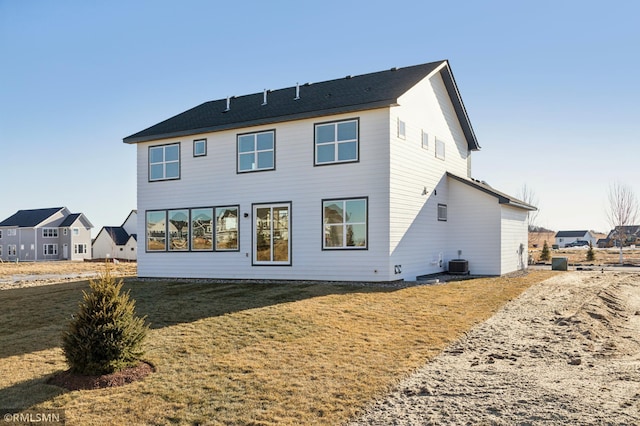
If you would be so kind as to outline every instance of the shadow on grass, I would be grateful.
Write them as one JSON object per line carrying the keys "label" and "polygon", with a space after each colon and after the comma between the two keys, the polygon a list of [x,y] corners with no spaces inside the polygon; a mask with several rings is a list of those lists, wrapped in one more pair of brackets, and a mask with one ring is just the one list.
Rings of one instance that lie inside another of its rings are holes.
{"label": "shadow on grass", "polygon": [[[395,289],[387,287],[361,287],[350,285],[315,283],[293,283],[271,284],[245,283],[217,283],[183,280],[139,280],[131,278],[125,280],[124,290],[130,289],[131,296],[136,302],[136,314],[147,317],[147,322],[155,329],[231,313],[333,294],[345,294],[367,292],[389,292]],[[66,283],[0,291],[0,358],[24,354],[61,346],[61,334],[78,309],[78,305],[82,300],[82,290],[89,290],[88,281]]]}
{"label": "shadow on grass", "polygon": [[[62,388],[52,385],[45,384],[50,375],[45,376],[25,381],[0,389],[0,409],[6,411],[25,410],[36,405],[52,399],[68,391]],[[0,411],[3,415],[5,413]]]}

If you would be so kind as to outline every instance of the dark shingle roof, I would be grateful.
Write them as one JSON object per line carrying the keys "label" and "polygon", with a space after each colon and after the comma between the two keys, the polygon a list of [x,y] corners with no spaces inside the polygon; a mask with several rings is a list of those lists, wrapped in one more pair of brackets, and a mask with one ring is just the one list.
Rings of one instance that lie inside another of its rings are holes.
{"label": "dark shingle roof", "polygon": [[68,227],[72,225],[81,215],[80,213],[75,213],[77,214],[71,214],[65,218],[61,224],[60,223],[59,227]]}
{"label": "dark shingle roof", "polygon": [[36,226],[51,216],[64,208],[65,207],[58,207],[52,208],[26,210],[19,210],[13,215],[1,222],[0,221],[0,226],[29,227],[34,227]]}
{"label": "dark shingle roof", "polygon": [[296,86],[267,92],[267,105],[263,105],[263,92],[231,98],[229,111],[225,111],[227,106],[227,99],[209,101],[123,139],[124,143],[136,143],[165,138],[265,124],[384,107],[396,104],[399,97],[428,75],[438,69],[443,79],[468,143],[469,149],[475,150],[479,148],[447,61],[439,61],[430,63],[401,68],[310,84],[300,85],[299,90],[299,99],[296,99]]}
{"label": "dark shingle roof", "polygon": [[565,238],[574,238],[583,237],[590,231],[586,230],[579,230],[575,231],[558,231],[555,237],[560,238],[560,237]]}
{"label": "dark shingle roof", "polygon": [[125,245],[129,239],[129,235],[123,227],[106,226],[102,229],[109,234],[116,245],[120,246],[121,245]]}

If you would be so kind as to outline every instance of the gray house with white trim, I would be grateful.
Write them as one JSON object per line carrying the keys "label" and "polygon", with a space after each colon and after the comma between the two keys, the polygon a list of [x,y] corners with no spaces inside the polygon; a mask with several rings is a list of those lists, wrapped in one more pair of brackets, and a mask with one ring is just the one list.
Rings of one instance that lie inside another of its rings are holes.
{"label": "gray house with white trim", "polygon": [[4,261],[40,261],[63,260],[82,260],[91,258],[91,230],[93,226],[83,213],[72,213],[65,207],[50,208],[27,210],[20,210],[0,223],[0,258]]}
{"label": "gray house with white trim", "polygon": [[527,214],[536,208],[507,195],[472,177],[470,156],[480,148],[447,60],[295,86],[206,102],[123,139],[137,148],[138,233],[138,275],[144,277],[169,277],[243,279],[369,281],[415,280],[417,276],[446,271],[450,260],[465,258],[472,274],[499,275],[526,268]]}

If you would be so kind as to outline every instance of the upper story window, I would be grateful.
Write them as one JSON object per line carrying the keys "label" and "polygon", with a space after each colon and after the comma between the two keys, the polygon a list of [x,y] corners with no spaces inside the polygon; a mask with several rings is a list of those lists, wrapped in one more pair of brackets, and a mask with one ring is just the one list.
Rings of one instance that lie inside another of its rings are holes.
{"label": "upper story window", "polygon": [[58,236],[58,228],[43,228],[42,230],[42,234],[44,238],[57,238]]}
{"label": "upper story window", "polygon": [[406,139],[406,123],[398,118],[397,124],[398,132],[398,138],[402,139]]}
{"label": "upper story window", "polygon": [[368,228],[367,223],[367,198],[358,198],[354,199],[323,200],[323,218],[324,232],[323,249],[367,249],[367,243]]}
{"label": "upper story window", "polygon": [[7,232],[7,236],[16,236],[17,232],[17,230],[15,229],[8,229]]}
{"label": "upper story window", "polygon": [[445,142],[437,138],[435,140],[435,156],[440,159],[444,160],[445,158]]}
{"label": "upper story window", "polygon": [[73,234],[74,236],[78,236],[79,234],[79,228],[73,228]]}
{"label": "upper story window", "polygon": [[205,139],[200,139],[198,140],[194,140],[193,143],[193,155],[194,157],[205,156],[207,155],[207,140]]}
{"label": "upper story window", "polygon": [[68,232],[68,228],[63,228],[63,235],[66,236],[67,236]]}
{"label": "upper story window", "polygon": [[273,170],[275,167],[275,131],[272,130],[263,132],[238,135],[237,140],[237,151],[238,157],[237,161],[238,173],[245,172],[268,170]]}
{"label": "upper story window", "polygon": [[423,130],[421,139],[422,141],[422,148],[424,149],[428,149],[429,143],[429,137],[428,133]]}
{"label": "upper story window", "polygon": [[170,144],[171,145],[153,146],[149,147],[149,181],[180,179],[180,143]]}
{"label": "upper story window", "polygon": [[447,205],[445,204],[438,204],[437,208],[438,208],[437,212],[438,216],[438,221],[447,221]]}
{"label": "upper story window", "polygon": [[358,153],[359,149],[358,142],[358,119],[335,122],[315,124],[315,164],[319,165],[346,162],[353,162],[358,161]]}
{"label": "upper story window", "polygon": [[2,239],[2,231],[0,228],[0,239]]}

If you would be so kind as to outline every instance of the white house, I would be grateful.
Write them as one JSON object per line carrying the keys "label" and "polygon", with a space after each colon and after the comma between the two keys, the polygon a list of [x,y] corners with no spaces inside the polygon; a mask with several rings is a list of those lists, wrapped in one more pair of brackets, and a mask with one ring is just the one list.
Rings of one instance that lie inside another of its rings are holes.
{"label": "white house", "polygon": [[578,241],[586,241],[591,243],[595,247],[597,244],[598,237],[590,231],[584,230],[577,230],[575,231],[558,231],[555,236],[555,241],[556,245],[560,248],[564,248],[569,244],[574,243]]}
{"label": "white house", "polygon": [[471,178],[471,153],[480,149],[447,60],[253,94],[207,102],[123,139],[137,146],[139,228],[143,230],[138,253],[138,275],[142,277],[193,277],[233,279],[376,281],[415,280],[417,276],[447,271],[451,259],[465,259],[472,274],[500,275],[526,267],[527,215],[534,208]]}
{"label": "white house", "polygon": [[65,207],[55,207],[38,209],[20,210],[11,216],[0,222],[0,260],[9,261],[37,261],[60,260],[82,260],[90,258],[91,234],[92,225],[83,213],[72,213]]}
{"label": "white house", "polygon": [[92,257],[95,259],[104,259],[108,258],[133,261],[137,259],[137,210],[132,210],[121,226],[106,226],[101,229],[92,244]]}

